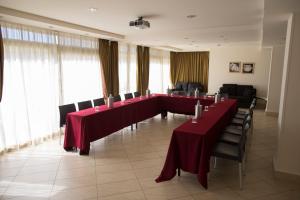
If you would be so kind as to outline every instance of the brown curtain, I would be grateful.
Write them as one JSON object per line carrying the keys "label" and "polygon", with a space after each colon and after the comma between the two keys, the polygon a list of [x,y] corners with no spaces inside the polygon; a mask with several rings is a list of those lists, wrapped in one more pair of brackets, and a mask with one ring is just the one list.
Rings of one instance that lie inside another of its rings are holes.
{"label": "brown curtain", "polygon": [[3,87],[4,70],[4,52],[3,41],[1,29],[1,25],[0,28],[0,103],[2,99]]}
{"label": "brown curtain", "polygon": [[119,94],[119,83],[118,66],[118,42],[114,41],[112,41],[110,45],[110,50],[111,74],[111,89],[110,94],[111,92],[114,96]]}
{"label": "brown curtain", "polygon": [[201,83],[204,87],[205,92],[207,92],[208,82],[209,59],[209,52],[171,52],[170,57],[170,64],[171,70],[170,68],[171,81],[174,86],[178,81],[190,82],[196,82]]}
{"label": "brown curtain", "polygon": [[111,89],[110,78],[110,57],[109,59],[110,53],[109,42],[108,40],[100,39],[99,40],[99,55],[101,63],[101,72],[102,80],[103,96],[106,97],[110,94]]}
{"label": "brown curtain", "polygon": [[143,95],[145,95],[147,88],[148,90],[149,78],[149,47],[147,47],[137,46],[137,91],[138,91]]}
{"label": "brown curtain", "polygon": [[116,96],[119,92],[119,88],[118,67],[118,42],[106,40],[104,39],[99,39],[99,54],[101,62],[102,88],[103,86],[103,96],[106,97],[110,95],[111,94]]}
{"label": "brown curtain", "polygon": [[149,47],[144,47],[143,52],[143,91],[144,93],[142,94],[146,94],[146,90],[148,89],[149,81],[149,58],[150,60],[149,55]]}

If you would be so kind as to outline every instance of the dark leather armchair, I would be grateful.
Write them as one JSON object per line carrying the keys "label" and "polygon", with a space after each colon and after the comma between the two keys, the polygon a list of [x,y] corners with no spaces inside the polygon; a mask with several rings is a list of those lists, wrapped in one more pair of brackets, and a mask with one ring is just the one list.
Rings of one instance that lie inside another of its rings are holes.
{"label": "dark leather armchair", "polygon": [[198,88],[199,92],[202,93],[204,89],[203,88],[202,84],[201,83],[191,82],[177,82],[174,89],[170,90],[175,94],[180,95],[192,95],[194,91]]}
{"label": "dark leather armchair", "polygon": [[251,85],[247,85],[229,84],[223,84],[223,85],[220,89],[220,93],[223,94],[228,94],[229,96],[229,98],[237,99],[238,101],[238,107],[247,108],[249,108],[251,103],[253,99],[256,95],[256,89]]}

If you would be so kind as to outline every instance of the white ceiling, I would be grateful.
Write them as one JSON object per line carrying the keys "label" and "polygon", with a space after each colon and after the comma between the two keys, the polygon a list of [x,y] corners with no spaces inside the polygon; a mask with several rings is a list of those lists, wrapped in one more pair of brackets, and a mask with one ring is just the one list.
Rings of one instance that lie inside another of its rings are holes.
{"label": "white ceiling", "polygon": [[[261,44],[263,35],[263,24],[271,33],[278,24],[274,22],[274,27],[272,27],[272,10],[268,11],[264,6],[264,0],[154,0],[0,0],[0,6],[34,14],[70,23],[123,35],[125,39],[115,38],[118,40],[123,40],[132,43],[159,47],[162,46],[169,46],[188,51],[207,49],[216,46],[254,45]],[[57,30],[62,30],[102,37],[108,37],[88,30],[80,31],[75,27],[66,29],[53,21],[45,23],[13,16],[11,13],[0,13],[3,20],[19,22],[46,27],[52,26]],[[147,16],[144,18],[151,23],[151,29],[139,30],[129,27],[128,22],[135,19],[139,16]],[[264,19],[264,12],[269,12],[269,20]],[[93,13],[88,10],[90,7],[97,8],[97,11]],[[196,15],[196,17],[191,19],[187,18],[186,15]],[[266,5],[271,6],[271,0],[266,0]],[[264,33],[264,38],[271,36]]]}

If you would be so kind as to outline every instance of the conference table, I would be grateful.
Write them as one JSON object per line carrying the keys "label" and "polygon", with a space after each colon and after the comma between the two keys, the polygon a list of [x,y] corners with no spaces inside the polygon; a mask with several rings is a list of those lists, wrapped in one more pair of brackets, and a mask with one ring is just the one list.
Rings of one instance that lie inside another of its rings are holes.
{"label": "conference table", "polygon": [[160,114],[165,117],[168,112],[191,115],[194,115],[194,107],[198,101],[198,99],[203,106],[210,106],[214,101],[214,99],[209,97],[198,97],[200,98],[181,96],[172,96],[161,94],[153,94],[148,97],[144,96],[118,102],[115,102],[113,108],[108,108],[107,105],[103,105],[96,108],[91,108],[67,114],[64,140],[64,149],[69,151],[77,147],[80,151],[80,155],[89,154],[90,147],[90,143],[131,125]]}
{"label": "conference table", "polygon": [[156,182],[166,181],[172,179],[176,174],[176,170],[183,170],[197,175],[198,180],[203,187],[207,188],[207,173],[209,172],[210,158],[213,148],[218,138],[222,131],[230,122],[237,109],[237,101],[232,99],[228,99],[208,107],[208,111],[204,111],[203,115],[198,119],[196,121],[191,119],[174,129],[172,136],[164,166],[160,175],[156,180]]}

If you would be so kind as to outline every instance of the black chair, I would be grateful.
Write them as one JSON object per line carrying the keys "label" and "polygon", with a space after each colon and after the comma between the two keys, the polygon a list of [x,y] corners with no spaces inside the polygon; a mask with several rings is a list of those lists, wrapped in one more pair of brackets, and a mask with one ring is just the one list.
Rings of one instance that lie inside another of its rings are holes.
{"label": "black chair", "polygon": [[117,95],[112,98],[114,98],[114,102],[122,101],[121,100],[121,99],[120,95]]}
{"label": "black chair", "polygon": [[124,93],[125,100],[130,99],[134,98],[133,97],[132,93],[126,93],[125,95]]}
{"label": "black chair", "polygon": [[140,97],[141,95],[141,93],[137,91],[138,92],[134,92],[134,97]]}
{"label": "black chair", "polygon": [[78,102],[78,109],[81,110],[85,109],[92,108],[92,102],[89,100],[87,101]]}
{"label": "black chair", "polygon": [[[72,104],[68,104],[59,106],[60,120],[60,128],[62,128],[66,123],[66,118],[67,114],[72,112],[76,112],[76,108],[74,103]],[[60,129],[59,143],[61,144],[61,131]]]}
{"label": "black chair", "polygon": [[94,106],[94,107],[97,106],[105,105],[105,103],[104,98],[97,98],[99,99],[95,99],[93,100]]}
{"label": "black chair", "polygon": [[232,144],[225,142],[217,142],[213,150],[212,155],[215,159],[214,163],[214,167],[216,167],[216,158],[221,158],[230,160],[237,161],[239,166],[239,175],[240,189],[242,189],[242,179],[244,168],[244,164],[245,158],[244,160],[245,148],[246,138],[246,134],[242,134],[239,138],[237,144]]}

